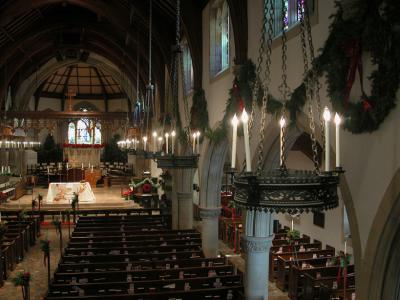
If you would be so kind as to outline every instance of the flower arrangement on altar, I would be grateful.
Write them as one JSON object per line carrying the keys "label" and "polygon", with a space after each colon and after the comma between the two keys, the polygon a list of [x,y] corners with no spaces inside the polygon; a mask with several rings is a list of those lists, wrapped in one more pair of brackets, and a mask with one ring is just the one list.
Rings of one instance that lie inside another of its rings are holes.
{"label": "flower arrangement on altar", "polygon": [[63,146],[65,148],[75,148],[82,149],[89,148],[100,149],[105,147],[105,145],[103,144],[76,144],[64,143]]}

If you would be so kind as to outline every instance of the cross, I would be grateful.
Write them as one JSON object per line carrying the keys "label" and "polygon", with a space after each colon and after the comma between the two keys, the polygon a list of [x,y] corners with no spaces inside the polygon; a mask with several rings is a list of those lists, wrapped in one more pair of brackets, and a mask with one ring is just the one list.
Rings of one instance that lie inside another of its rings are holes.
{"label": "cross", "polygon": [[68,97],[68,111],[73,111],[72,106],[72,99],[75,95],[76,97],[76,92],[71,88],[70,87],[65,95]]}

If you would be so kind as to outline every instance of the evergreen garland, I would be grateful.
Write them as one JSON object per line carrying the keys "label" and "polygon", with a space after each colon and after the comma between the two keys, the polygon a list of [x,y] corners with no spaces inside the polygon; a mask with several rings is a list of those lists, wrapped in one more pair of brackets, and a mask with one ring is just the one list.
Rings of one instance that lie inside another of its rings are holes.
{"label": "evergreen garland", "polygon": [[[229,119],[231,117],[236,113],[239,114],[245,107],[247,111],[251,110],[253,95],[253,88],[256,78],[256,69],[254,63],[249,59],[247,62],[234,70],[234,76],[233,85],[229,92],[229,97],[227,101],[223,118],[218,127],[214,130],[210,129],[205,132],[205,136],[209,138],[213,143],[218,143],[226,138]],[[257,101],[260,106],[262,97],[260,97],[260,93],[257,93]]]}
{"label": "evergreen garland", "polygon": [[[353,2],[351,7],[343,8],[340,2],[336,2],[337,12],[332,16],[333,21],[330,27],[330,34],[319,56],[314,62],[313,71],[317,72],[319,77],[326,75],[328,95],[334,110],[344,116],[344,128],[353,133],[371,132],[377,130],[391,110],[395,107],[396,95],[400,82],[400,40],[398,14],[400,10],[400,5],[397,0],[363,1],[359,0]],[[354,57],[355,45],[359,46],[364,52],[368,52],[375,69],[369,77],[371,85],[371,92],[368,97],[363,90],[360,102],[345,101],[345,92],[349,85],[348,76]],[[301,111],[305,103],[305,97],[304,82],[293,93],[287,107],[291,114],[291,119],[295,120],[297,112]],[[282,108],[282,103],[275,99],[270,99],[268,109],[270,113],[279,114]]]}

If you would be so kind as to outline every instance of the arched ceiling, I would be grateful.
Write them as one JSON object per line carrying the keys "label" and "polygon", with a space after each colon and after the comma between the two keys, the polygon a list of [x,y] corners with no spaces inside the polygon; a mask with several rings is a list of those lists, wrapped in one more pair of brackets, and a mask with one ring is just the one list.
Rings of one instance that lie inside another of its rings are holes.
{"label": "arched ceiling", "polygon": [[[48,61],[55,58],[59,61],[71,59],[77,59],[83,63],[93,54],[104,57],[118,67],[128,77],[131,82],[136,82],[136,56],[138,48],[140,60],[139,75],[140,87],[143,91],[148,81],[148,38],[149,0],[37,0],[33,1],[19,0],[0,0],[0,99],[2,99],[6,89],[10,85],[14,91],[29,77]],[[171,56],[170,49],[174,43],[175,13],[176,0],[153,0],[153,51],[152,60],[153,76],[152,80],[159,88],[159,95],[163,95],[165,68],[169,66]],[[208,0],[182,0],[182,19],[183,27],[192,50],[193,63],[196,76],[201,79],[201,18],[202,10]]]}

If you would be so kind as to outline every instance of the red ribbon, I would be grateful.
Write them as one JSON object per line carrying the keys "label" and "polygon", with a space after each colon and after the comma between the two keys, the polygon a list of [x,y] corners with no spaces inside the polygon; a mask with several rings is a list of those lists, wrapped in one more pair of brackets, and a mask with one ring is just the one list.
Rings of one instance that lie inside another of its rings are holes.
{"label": "red ribbon", "polygon": [[345,89],[343,93],[345,107],[346,111],[348,107],[349,98],[351,90],[355,80],[357,70],[359,71],[361,86],[362,84],[362,68],[361,51],[360,42],[353,40],[345,43],[344,48],[346,56],[350,58],[350,63],[349,70],[347,76]]}

